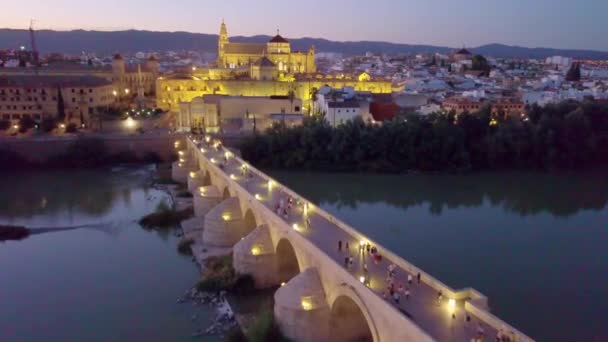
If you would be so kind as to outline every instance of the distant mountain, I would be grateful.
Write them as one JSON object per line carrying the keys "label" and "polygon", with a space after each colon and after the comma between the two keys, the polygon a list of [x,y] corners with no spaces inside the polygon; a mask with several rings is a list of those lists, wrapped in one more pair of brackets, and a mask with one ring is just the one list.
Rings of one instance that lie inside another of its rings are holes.
{"label": "distant mountain", "polygon": [[[63,31],[42,30],[36,32],[36,38],[39,50],[43,53],[58,52],[77,54],[83,51],[101,53],[111,53],[115,52],[130,53],[142,51],[190,50],[204,52],[216,52],[218,35],[209,34],[182,32],[161,32],[132,30],[107,32],[103,31],[87,31],[83,30]],[[340,42],[317,38],[300,38],[291,40],[293,49],[300,50],[306,50],[313,44],[319,52],[340,52],[346,54],[362,54],[369,51],[392,54],[399,53],[426,53],[430,52],[447,53],[451,52],[454,48],[425,45],[416,45],[369,41]],[[585,50],[577,50],[542,48],[530,48],[497,44],[491,44],[469,49],[474,53],[497,57],[528,58],[543,58],[556,55],[585,59],[608,59],[608,52]],[[16,48],[22,45],[29,46],[29,34],[27,30],[0,29],[0,48]],[[269,40],[270,36],[259,35],[250,37],[231,37],[231,41],[250,42],[265,42]]]}

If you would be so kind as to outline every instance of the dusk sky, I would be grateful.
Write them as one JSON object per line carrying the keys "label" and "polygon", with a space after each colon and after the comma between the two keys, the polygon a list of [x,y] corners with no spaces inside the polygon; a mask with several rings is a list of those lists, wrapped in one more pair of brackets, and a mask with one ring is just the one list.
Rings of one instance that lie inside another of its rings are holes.
{"label": "dusk sky", "polygon": [[531,47],[545,47],[608,50],[608,21],[604,18],[608,12],[608,0],[368,0],[307,0],[303,1],[247,0],[110,0],[93,1],[73,0],[31,0],[24,2],[9,0],[1,0],[0,27],[27,28],[31,18],[36,19],[36,27],[55,29],[88,29],[109,30],[140,29],[162,31],[185,31],[217,34],[222,17],[226,21],[230,35],[275,34],[277,27],[285,37],[319,37],[335,40],[372,40],[457,47],[464,45],[471,47],[493,42]]}

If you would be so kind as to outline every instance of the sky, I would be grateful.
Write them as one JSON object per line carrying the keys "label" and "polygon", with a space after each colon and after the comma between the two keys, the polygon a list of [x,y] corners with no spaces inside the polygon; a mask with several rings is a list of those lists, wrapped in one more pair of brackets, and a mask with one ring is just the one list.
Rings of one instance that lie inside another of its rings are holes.
{"label": "sky", "polygon": [[286,0],[103,0],[94,1],[80,0],[28,0],[24,2],[12,0],[0,0],[0,27],[17,28],[29,28],[30,19],[34,19],[36,28],[61,30],[74,29],[113,30],[136,29],[159,31],[182,31],[206,33],[217,33],[223,17],[228,27],[229,35],[275,34],[277,29],[287,38],[311,37],[342,41],[355,40],[370,40],[455,47],[475,47],[489,42],[530,47],[543,47],[585,49],[608,51],[608,20],[604,19],[608,12],[608,0],[306,0],[302,1]]}

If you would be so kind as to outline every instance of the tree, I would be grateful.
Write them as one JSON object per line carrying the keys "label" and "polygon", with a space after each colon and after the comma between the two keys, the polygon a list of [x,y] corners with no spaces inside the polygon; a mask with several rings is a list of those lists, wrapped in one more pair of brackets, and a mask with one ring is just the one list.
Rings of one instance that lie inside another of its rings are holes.
{"label": "tree", "polygon": [[64,121],[66,117],[65,112],[65,105],[60,86],[57,89],[57,117],[59,121]]}
{"label": "tree", "polygon": [[472,60],[472,70],[479,71],[483,71],[484,76],[489,76],[489,75],[491,68],[486,58],[481,55],[475,55]]}
{"label": "tree", "polygon": [[581,77],[580,63],[576,62],[574,62],[570,67],[566,75],[566,80],[571,82],[575,82],[580,81]]}

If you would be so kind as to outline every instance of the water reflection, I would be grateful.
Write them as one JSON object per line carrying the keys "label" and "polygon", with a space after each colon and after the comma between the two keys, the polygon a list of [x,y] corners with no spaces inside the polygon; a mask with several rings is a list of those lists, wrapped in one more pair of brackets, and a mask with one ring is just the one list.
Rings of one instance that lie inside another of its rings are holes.
{"label": "water reflection", "polygon": [[486,201],[494,206],[523,216],[534,215],[544,212],[561,217],[571,216],[582,210],[600,210],[607,206],[608,198],[608,178],[604,172],[571,173],[551,174],[523,172],[517,172],[465,175],[378,175],[299,173],[279,171],[269,171],[277,179],[316,203],[328,203],[340,207],[345,206],[356,210],[359,203],[373,203],[382,202],[402,209],[428,203],[430,212],[434,215],[440,215],[445,208],[474,207],[480,206]]}
{"label": "water reflection", "polygon": [[66,171],[54,170],[45,172],[3,173],[0,179],[0,216],[7,219],[23,219],[35,216],[48,215],[59,213],[69,213],[69,217],[79,213],[94,218],[103,216],[110,211],[115,200],[121,199],[128,208],[132,200],[132,190],[136,187],[140,187],[145,180],[138,172],[124,172],[110,173],[106,171],[84,170],[70,171],[69,178],[65,176]]}

